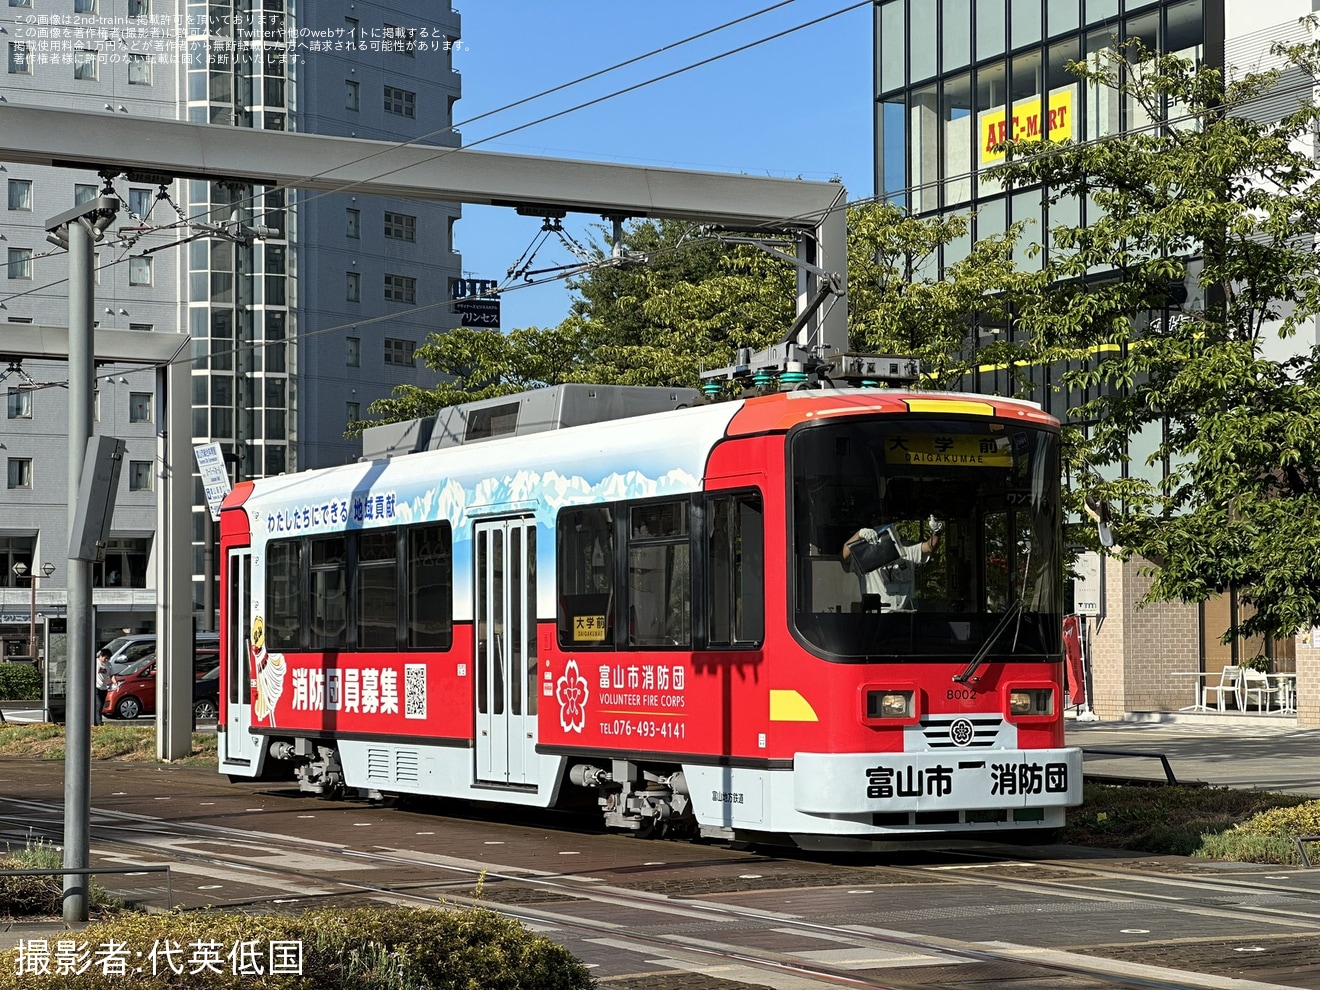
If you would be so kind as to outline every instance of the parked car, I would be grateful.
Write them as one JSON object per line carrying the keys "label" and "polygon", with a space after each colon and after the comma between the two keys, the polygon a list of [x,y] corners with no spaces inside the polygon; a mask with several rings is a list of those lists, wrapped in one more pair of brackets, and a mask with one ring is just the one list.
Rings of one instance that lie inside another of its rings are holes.
{"label": "parked car", "polygon": [[194,684],[194,701],[193,710],[195,720],[204,721],[215,721],[218,717],[219,679],[219,665],[197,678]]}
{"label": "parked car", "polygon": [[[125,671],[137,661],[146,656],[156,654],[156,634],[134,634],[118,637],[105,645],[111,651],[110,670],[112,675]],[[201,632],[196,634],[195,649],[199,651],[219,651],[219,634],[214,632]]]}
{"label": "parked car", "polygon": [[[112,717],[123,719],[134,719],[140,716],[155,714],[157,656],[153,653],[135,660],[119,673],[112,676],[103,713]],[[196,698],[196,679],[214,672],[218,674],[219,650],[200,650],[196,653],[194,669],[194,694]]]}

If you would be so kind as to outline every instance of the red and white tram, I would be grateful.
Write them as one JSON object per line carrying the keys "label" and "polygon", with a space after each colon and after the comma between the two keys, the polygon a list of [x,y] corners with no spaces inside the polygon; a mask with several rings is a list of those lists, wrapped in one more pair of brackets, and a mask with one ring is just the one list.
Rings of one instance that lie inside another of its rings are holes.
{"label": "red and white tram", "polygon": [[[815,848],[842,848],[902,837],[998,835],[1054,828],[1081,798],[1081,751],[1063,746],[1059,424],[1032,404],[990,397],[875,389],[786,391],[652,412],[655,390],[567,386],[450,410],[406,432],[422,450],[238,485],[224,503],[221,522],[224,569],[220,771],[237,778],[292,772],[311,793],[419,794],[548,808],[579,787],[594,790],[608,826],[645,832],[680,827],[714,836],[772,837]],[[842,547],[859,528],[888,526],[901,544],[928,540],[932,519],[942,522],[941,538],[924,563],[912,562],[909,595],[887,600],[842,561]],[[553,422],[530,411],[548,401],[577,412]]]}

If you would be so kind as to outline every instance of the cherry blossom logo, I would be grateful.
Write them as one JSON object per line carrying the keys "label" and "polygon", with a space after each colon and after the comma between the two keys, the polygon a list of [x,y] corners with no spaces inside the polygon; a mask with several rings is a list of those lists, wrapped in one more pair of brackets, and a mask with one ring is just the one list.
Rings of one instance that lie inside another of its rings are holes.
{"label": "cherry blossom logo", "polygon": [[588,683],[580,673],[576,661],[571,659],[567,662],[564,672],[558,679],[556,685],[556,694],[560,707],[560,723],[564,731],[582,732],[585,722],[585,706],[588,699]]}

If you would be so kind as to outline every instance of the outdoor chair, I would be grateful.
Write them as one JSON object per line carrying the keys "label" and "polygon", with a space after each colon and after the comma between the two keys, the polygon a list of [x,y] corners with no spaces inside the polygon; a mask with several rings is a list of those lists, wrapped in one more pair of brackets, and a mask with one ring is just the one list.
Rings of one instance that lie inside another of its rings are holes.
{"label": "outdoor chair", "polygon": [[1242,669],[1236,665],[1224,665],[1218,685],[1206,684],[1202,689],[1202,706],[1206,708],[1211,707],[1210,700],[1213,696],[1217,710],[1222,712],[1227,710],[1226,700],[1230,697],[1236,697],[1237,683]]}
{"label": "outdoor chair", "polygon": [[1275,694],[1275,689],[1264,672],[1250,668],[1242,669],[1244,707],[1250,707],[1253,703],[1258,710],[1269,710]]}

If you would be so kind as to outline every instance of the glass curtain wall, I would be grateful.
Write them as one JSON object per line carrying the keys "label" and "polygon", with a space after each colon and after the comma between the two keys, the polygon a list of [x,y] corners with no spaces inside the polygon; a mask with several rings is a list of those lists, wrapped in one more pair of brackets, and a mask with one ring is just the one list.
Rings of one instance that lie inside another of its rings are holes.
{"label": "glass curtain wall", "polygon": [[[1150,125],[1154,108],[1177,116],[1178,107],[1145,108],[1102,85],[1084,85],[1066,67],[1079,59],[1096,63],[1123,41],[1138,40],[1146,47],[1200,61],[1205,50],[1203,0],[884,0],[876,9],[876,182],[880,196],[919,215],[976,211],[970,235],[943,249],[943,266],[964,258],[972,241],[1002,233],[1012,222],[1027,221],[1023,242],[1042,244],[1045,252],[1033,260],[1019,247],[1018,264],[1039,266],[1055,247],[1049,234],[1050,226],[1084,224],[1097,208],[1088,198],[1070,197],[1047,208],[1041,190],[1007,191],[984,176],[1004,156],[996,145],[1009,138],[1093,140]],[[1030,371],[1031,396],[1056,415],[1089,396],[1060,394],[1049,388],[1067,368],[1062,365]],[[1014,390],[1006,369],[985,366],[968,385],[976,391],[1005,395]],[[976,327],[966,344],[974,349],[1013,333],[1013,326]],[[1160,472],[1142,463],[1158,437],[1138,437],[1133,473]],[[1137,318],[1146,324],[1164,314],[1151,313]]]}
{"label": "glass curtain wall", "polygon": [[[186,183],[186,212],[214,223],[266,228],[266,236],[246,244],[218,238],[196,240],[189,244],[186,288],[187,324],[192,340],[192,430],[195,440],[220,440],[233,458],[237,479],[249,479],[293,470],[292,355],[286,343],[295,332],[296,279],[293,267],[291,192],[194,180]],[[188,57],[186,88],[188,121],[276,130],[294,129],[290,90],[297,63],[286,59],[285,38],[297,36],[293,13],[284,0],[229,0],[187,3]],[[199,476],[194,475],[193,566],[195,608],[201,609],[206,505]]]}

